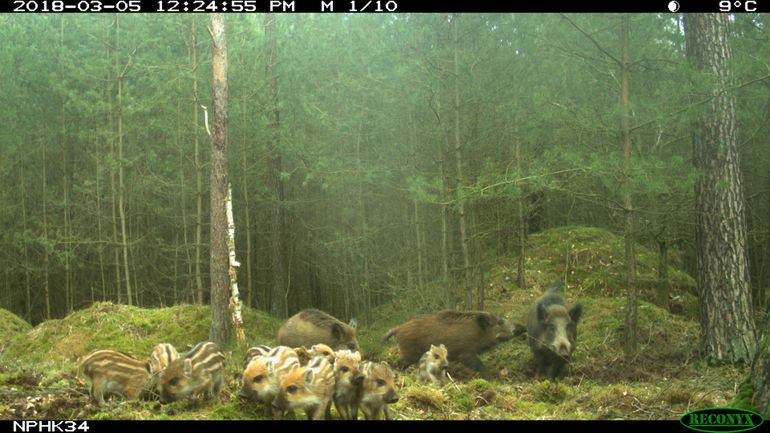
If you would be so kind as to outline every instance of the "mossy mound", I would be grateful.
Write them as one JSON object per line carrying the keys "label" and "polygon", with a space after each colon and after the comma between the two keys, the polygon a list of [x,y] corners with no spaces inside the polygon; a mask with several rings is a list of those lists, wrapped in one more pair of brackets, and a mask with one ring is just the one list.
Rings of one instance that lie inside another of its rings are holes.
{"label": "mossy mound", "polygon": [[7,310],[0,308],[0,354],[2,354],[6,346],[10,340],[18,335],[28,331],[33,327],[23,319]]}
{"label": "mossy mound", "polygon": [[[86,309],[78,311],[62,319],[46,321],[28,332],[15,336],[9,343],[3,354],[4,358],[30,362],[74,360],[96,349],[111,349],[125,352],[140,357],[148,356],[154,345],[163,342],[174,344],[181,353],[197,343],[208,339],[211,316],[209,306],[181,305],[165,308],[142,308],[105,302],[99,302]],[[246,328],[247,344],[273,343],[279,322],[268,315],[245,307],[243,313]]]}
{"label": "mossy mound", "polygon": [[[546,230],[531,236],[528,241],[529,246],[525,258],[525,276],[527,286],[543,292],[553,281],[565,281],[569,290],[575,291],[577,297],[608,297],[625,296],[625,266],[623,237],[606,230],[590,227],[569,226]],[[668,277],[671,296],[675,298],[682,315],[693,318],[697,317],[697,299],[695,295],[695,281],[690,275],[679,269],[681,262],[677,251],[669,251]],[[635,246],[636,268],[636,278],[640,299],[654,303],[659,268],[657,253],[638,243]],[[490,286],[487,290],[491,296],[516,290],[516,257],[500,259],[490,272]]]}

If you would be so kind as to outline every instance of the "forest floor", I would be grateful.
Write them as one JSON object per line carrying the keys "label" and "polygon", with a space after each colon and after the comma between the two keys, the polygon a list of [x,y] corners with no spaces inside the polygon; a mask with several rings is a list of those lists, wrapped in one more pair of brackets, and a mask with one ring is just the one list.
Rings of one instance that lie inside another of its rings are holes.
{"label": "forest floor", "polygon": [[[456,363],[448,370],[454,381],[442,387],[417,384],[414,367],[396,373],[400,401],[390,407],[397,419],[413,420],[568,419],[600,419],[677,420],[687,411],[714,406],[729,406],[748,371],[744,368],[706,365],[697,355],[699,325],[694,317],[693,279],[672,266],[670,270],[672,294],[679,314],[673,314],[647,301],[655,295],[643,287],[639,305],[638,352],[629,358],[621,350],[626,295],[619,289],[622,276],[622,240],[602,230],[573,227],[553,230],[534,236],[527,262],[529,289],[518,289],[515,284],[515,259],[503,259],[487,274],[485,310],[514,322],[523,324],[530,306],[552,280],[568,278],[565,294],[568,303],[582,302],[584,312],[578,327],[578,342],[567,377],[555,382],[535,379],[532,358],[525,336],[503,343],[481,356],[488,370],[480,375]],[[89,402],[87,384],[77,377],[77,358],[95,349],[110,348],[145,358],[156,343],[170,342],[182,352],[208,337],[209,307],[192,305],[148,309],[97,302],[88,309],[77,311],[62,320],[50,320],[33,328],[9,312],[0,309],[0,419],[266,419],[262,407],[238,399],[241,359],[247,347],[258,344],[273,344],[279,322],[268,315],[248,308],[243,312],[248,344],[227,349],[227,386],[217,401],[185,401],[162,405],[156,400],[122,401],[113,399],[101,407]],[[390,328],[419,313],[435,309],[431,301],[441,288],[412,290],[381,309],[358,333],[364,358],[395,363],[399,355],[394,343],[381,344],[381,336]],[[656,271],[654,254],[638,246],[640,280],[651,279]]]}

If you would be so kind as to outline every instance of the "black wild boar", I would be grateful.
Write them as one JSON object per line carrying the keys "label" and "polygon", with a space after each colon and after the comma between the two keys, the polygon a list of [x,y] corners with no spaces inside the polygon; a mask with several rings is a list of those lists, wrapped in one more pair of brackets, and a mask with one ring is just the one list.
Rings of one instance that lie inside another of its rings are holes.
{"label": "black wild boar", "polygon": [[577,331],[577,326],[582,313],[582,305],[578,303],[568,310],[564,300],[556,291],[564,284],[557,281],[535,303],[531,311],[527,325],[527,333],[538,376],[544,376],[552,380],[561,375],[576,345]]}
{"label": "black wild boar", "polygon": [[505,320],[497,318],[488,312],[478,311],[461,312],[444,310],[439,312],[416,317],[388,331],[384,338],[385,341],[392,336],[396,338],[400,352],[400,365],[404,367],[418,362],[422,355],[433,345],[445,344],[450,361],[460,361],[465,365],[478,371],[484,371],[484,366],[478,355],[494,347],[500,342],[511,339],[513,335],[511,327]]}
{"label": "black wild boar", "polygon": [[336,350],[348,349],[354,351],[358,351],[358,345],[356,337],[356,331],[354,327],[344,323],[325,312],[315,309],[304,309],[287,320],[278,331],[277,336],[278,344],[291,347],[297,347],[301,346],[310,347],[319,343],[325,344]]}

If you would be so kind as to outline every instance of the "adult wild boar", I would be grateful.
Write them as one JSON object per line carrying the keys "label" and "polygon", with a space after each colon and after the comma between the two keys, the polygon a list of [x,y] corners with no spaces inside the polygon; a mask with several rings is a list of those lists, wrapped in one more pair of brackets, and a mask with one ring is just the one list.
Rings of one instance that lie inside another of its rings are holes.
{"label": "adult wild boar", "polygon": [[448,360],[453,361],[459,361],[469,367],[478,371],[484,371],[484,366],[478,355],[494,347],[500,342],[511,339],[513,335],[511,327],[505,320],[499,319],[487,312],[479,311],[471,311],[463,312],[445,310],[435,313],[419,316],[389,330],[384,337],[384,341],[394,335],[399,346],[400,356],[399,364],[404,367],[418,362],[423,354],[430,349],[431,345],[437,345],[444,344],[448,352]]}
{"label": "adult wild boar", "polygon": [[556,282],[536,301],[530,313],[527,325],[527,333],[531,350],[533,354],[538,376],[543,375],[552,380],[561,375],[575,348],[577,336],[577,326],[582,313],[582,305],[578,303],[568,310],[564,299],[557,292],[564,284],[560,282]]}
{"label": "adult wild boar", "polygon": [[355,327],[344,323],[325,312],[315,309],[305,309],[288,319],[278,330],[277,339],[279,345],[294,347],[304,346],[311,347],[320,343],[325,344],[336,350],[348,349],[354,351],[358,350]]}

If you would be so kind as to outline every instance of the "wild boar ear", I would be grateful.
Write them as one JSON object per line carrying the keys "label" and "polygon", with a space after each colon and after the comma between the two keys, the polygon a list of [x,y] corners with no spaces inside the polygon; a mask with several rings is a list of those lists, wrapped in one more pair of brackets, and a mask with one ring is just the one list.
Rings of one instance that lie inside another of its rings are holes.
{"label": "wild boar ear", "polygon": [[582,313],[582,306],[579,302],[578,304],[576,304],[569,310],[569,314],[573,322],[578,323],[581,317]]}
{"label": "wild boar ear", "polygon": [[338,340],[343,338],[344,334],[342,327],[338,323],[334,323],[331,327],[332,334],[333,338],[338,339]]}
{"label": "wild boar ear", "polygon": [[184,360],[184,375],[189,377],[192,376],[192,364],[191,360],[188,358]]}
{"label": "wild boar ear", "polygon": [[484,314],[478,314],[476,319],[479,326],[483,329],[485,329],[493,326],[494,322],[488,315]]}
{"label": "wild boar ear", "polygon": [[357,329],[357,320],[355,318],[351,318],[351,319],[349,323],[349,327],[350,325],[353,329]]}
{"label": "wild boar ear", "polygon": [[544,322],[546,319],[547,314],[545,305],[541,303],[537,303],[537,318],[538,322]]}
{"label": "wild boar ear", "polygon": [[313,379],[314,373],[315,372],[311,369],[309,368],[305,371],[304,376],[305,383],[311,383]]}

